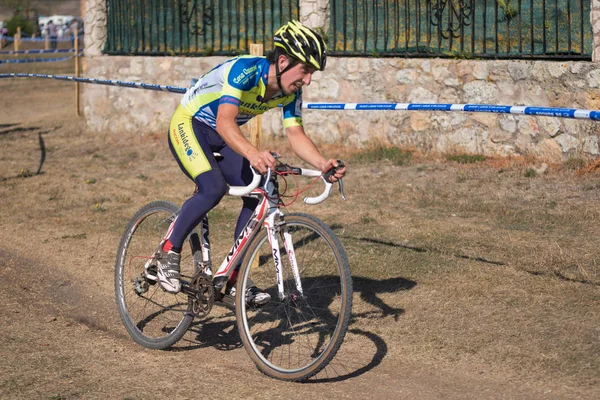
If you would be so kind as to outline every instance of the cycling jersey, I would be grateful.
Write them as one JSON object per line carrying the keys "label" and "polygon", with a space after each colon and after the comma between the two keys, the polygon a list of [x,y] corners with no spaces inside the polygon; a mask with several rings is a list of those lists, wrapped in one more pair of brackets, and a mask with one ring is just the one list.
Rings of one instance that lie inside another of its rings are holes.
{"label": "cycling jersey", "polygon": [[302,122],[301,114],[302,104],[301,90],[287,96],[280,95],[268,100],[264,100],[270,64],[265,57],[241,56],[227,61],[217,66],[200,78],[196,84],[187,91],[171,120],[169,139],[172,144],[174,153],[185,171],[193,179],[212,168],[207,157],[196,138],[197,133],[193,127],[192,121],[198,121],[207,125],[216,131],[216,119],[219,105],[224,103],[233,104],[239,107],[239,112],[236,118],[237,125],[242,125],[255,116],[282,105],[283,109],[284,127],[301,126]]}
{"label": "cycling jersey", "polygon": [[302,106],[301,90],[288,96],[281,96],[265,100],[265,95],[270,64],[265,57],[247,56],[241,56],[229,60],[217,66],[201,77],[195,85],[187,91],[182,100],[181,104],[189,114],[211,126],[216,129],[216,118],[219,104],[228,103],[239,106],[239,113],[236,119],[237,125],[242,125],[255,116],[282,105],[283,109],[284,127],[301,126],[302,122],[301,112]]}

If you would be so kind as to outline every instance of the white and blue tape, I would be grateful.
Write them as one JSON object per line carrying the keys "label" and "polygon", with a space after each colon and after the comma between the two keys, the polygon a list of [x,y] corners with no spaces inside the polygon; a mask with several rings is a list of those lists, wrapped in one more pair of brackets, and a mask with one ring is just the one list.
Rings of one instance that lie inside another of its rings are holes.
{"label": "white and blue tape", "polygon": [[[600,120],[600,111],[594,110],[549,107],[496,105],[482,104],[445,104],[423,103],[305,103],[302,108],[318,110],[378,110],[391,111],[395,110],[418,111],[451,111],[474,112],[500,113],[539,116],[547,116],[578,119]],[[28,77],[63,80],[68,81],[134,88],[184,94],[187,89],[183,87],[169,86],[133,82],[129,82],[91,78],[42,74],[13,73],[0,74],[0,78],[23,78]]]}

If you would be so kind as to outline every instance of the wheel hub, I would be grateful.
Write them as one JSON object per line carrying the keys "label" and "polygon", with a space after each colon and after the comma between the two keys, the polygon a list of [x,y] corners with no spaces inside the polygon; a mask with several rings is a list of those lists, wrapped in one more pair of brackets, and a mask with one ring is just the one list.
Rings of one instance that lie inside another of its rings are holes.
{"label": "wheel hub", "polygon": [[136,294],[140,295],[140,296],[148,291],[149,287],[148,281],[142,277],[138,276],[132,280],[132,283],[134,287]]}

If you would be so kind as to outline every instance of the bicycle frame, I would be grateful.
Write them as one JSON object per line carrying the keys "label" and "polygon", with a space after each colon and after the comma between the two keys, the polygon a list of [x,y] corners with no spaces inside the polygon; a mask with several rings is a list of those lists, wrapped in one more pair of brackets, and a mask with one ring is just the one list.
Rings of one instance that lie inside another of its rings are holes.
{"label": "bicycle frame", "polygon": [[[271,178],[270,174],[264,180],[264,184],[246,196],[258,198],[259,202],[251,217],[244,228],[236,239],[229,252],[214,275],[213,280],[214,287],[218,290],[222,289],[233,273],[236,265],[240,263],[251,240],[255,237],[262,227],[267,229],[268,237],[272,250],[277,278],[279,296],[280,300],[284,300],[283,273],[280,263],[281,257],[279,249],[279,240],[276,227],[284,214],[280,209],[279,195],[275,177]],[[207,275],[212,276],[212,265],[210,245],[208,216],[204,216],[201,225],[201,246],[202,264]],[[283,234],[284,242],[296,284],[298,293],[303,293],[297,264],[293,247],[291,234],[284,228]]]}

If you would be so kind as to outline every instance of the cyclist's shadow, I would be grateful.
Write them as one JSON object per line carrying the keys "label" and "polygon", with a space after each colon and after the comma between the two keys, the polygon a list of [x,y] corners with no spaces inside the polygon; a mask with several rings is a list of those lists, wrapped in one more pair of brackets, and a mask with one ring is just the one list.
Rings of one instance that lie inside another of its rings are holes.
{"label": "cyclist's shadow", "polygon": [[[398,321],[405,310],[386,303],[380,296],[384,293],[393,293],[409,290],[416,286],[416,282],[400,277],[379,280],[358,276],[352,277],[356,303],[356,294],[365,303],[372,306],[372,310],[358,312],[353,312],[347,333],[347,338],[353,334],[352,342],[362,342],[357,348],[350,345],[346,348],[342,344],[342,349],[330,364],[334,372],[330,371],[326,373],[326,379],[319,378],[320,374],[308,381],[312,382],[327,382],[343,380],[365,373],[381,363],[387,353],[387,345],[383,338],[371,331],[369,327],[374,325],[367,320],[393,317],[394,321]],[[235,312],[230,309],[217,316],[209,316],[204,319],[196,321],[190,328],[187,335],[173,351],[183,351],[211,347],[221,350],[232,350],[243,346],[238,333],[235,318]],[[327,280],[333,281],[340,278],[322,276],[314,279],[308,278],[303,281],[306,288],[326,285]],[[319,296],[319,303],[314,305],[326,310],[334,300],[334,293],[328,296]],[[372,342],[374,350],[365,361],[358,361],[355,352],[359,352],[365,359],[365,349],[371,346],[365,346],[365,340]],[[270,339],[281,345],[289,344],[291,339],[280,335],[275,340],[271,334]],[[320,316],[332,324],[336,324],[337,316],[330,314]],[[277,287],[263,288],[275,298]],[[274,327],[273,332],[281,327]]]}
{"label": "cyclist's shadow", "polygon": [[[354,293],[358,295],[363,302],[373,307],[374,309],[360,312],[354,311],[347,331],[346,344],[343,344],[339,352],[324,371],[309,379],[307,383],[316,383],[342,381],[361,375],[379,365],[387,354],[387,344],[384,339],[373,331],[373,327],[380,326],[370,320],[380,320],[387,317],[392,317],[397,323],[405,310],[387,303],[382,299],[381,294],[388,293],[395,293],[409,290],[416,286],[417,282],[400,277],[379,280],[358,276],[353,276]],[[354,309],[363,309],[367,308],[364,304],[359,306],[355,296]]]}
{"label": "cyclist's shadow", "polygon": [[393,316],[394,320],[398,321],[400,316],[404,313],[404,309],[390,306],[382,300],[379,294],[386,293],[392,293],[409,290],[416,286],[416,282],[414,281],[399,277],[379,280],[358,276],[352,276],[355,294],[357,292],[363,301],[377,308],[376,310],[360,313],[353,313],[353,319],[368,318],[383,318],[389,316]]}

